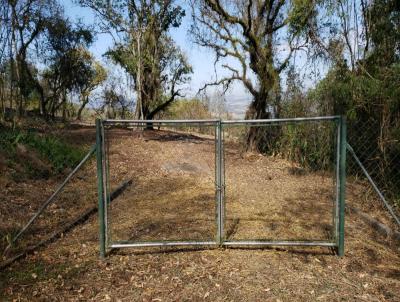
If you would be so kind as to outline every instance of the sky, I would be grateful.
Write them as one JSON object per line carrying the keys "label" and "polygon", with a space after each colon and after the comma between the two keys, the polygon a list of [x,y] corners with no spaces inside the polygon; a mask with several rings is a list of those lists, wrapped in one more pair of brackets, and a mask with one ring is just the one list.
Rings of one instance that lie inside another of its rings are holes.
{"label": "sky", "polygon": [[[200,88],[206,83],[216,79],[214,64],[214,54],[205,48],[201,48],[193,43],[188,35],[188,31],[190,27],[191,17],[190,7],[183,5],[187,15],[183,18],[180,28],[173,28],[170,32],[172,37],[188,57],[189,61],[193,68],[193,73],[191,81],[186,88],[186,95],[189,97],[194,97]],[[227,101],[228,109],[239,115],[242,115],[251,99],[251,97],[241,83],[237,82],[232,87],[225,95]],[[81,7],[72,0],[63,1],[66,15],[72,20],[76,20],[80,19],[87,24],[94,24],[96,20],[93,12],[88,8]],[[97,35],[97,37],[90,49],[98,60],[104,61],[103,55],[113,44],[112,38],[106,34]],[[222,74],[223,70],[217,70],[218,75]],[[216,91],[211,91],[212,95]]]}
{"label": "sky", "polygon": [[[177,44],[186,54],[193,69],[192,81],[186,86],[186,97],[194,97],[198,91],[205,83],[210,82],[216,79],[216,71],[218,76],[224,75],[224,71],[220,67],[215,68],[214,63],[214,55],[209,49],[201,48],[193,43],[190,39],[188,32],[191,22],[191,14],[190,7],[182,1],[182,5],[185,10],[186,15],[183,19],[180,27],[171,29],[170,34]],[[228,91],[224,95],[228,109],[230,112],[239,117],[243,117],[248,104],[251,100],[251,96],[240,82],[236,81]],[[96,20],[95,14],[88,8],[82,7],[76,4],[74,0],[63,0],[66,15],[73,21],[79,19],[88,24],[94,24]],[[99,61],[105,61],[102,55],[112,46],[113,42],[111,36],[104,34],[99,34],[90,49]],[[304,59],[299,57],[298,62],[306,68],[306,63]],[[219,91],[209,89],[208,92],[212,95]],[[115,69],[119,72],[124,73],[123,70]],[[306,87],[312,85],[311,83],[306,83]],[[121,78],[126,76],[121,74]]]}

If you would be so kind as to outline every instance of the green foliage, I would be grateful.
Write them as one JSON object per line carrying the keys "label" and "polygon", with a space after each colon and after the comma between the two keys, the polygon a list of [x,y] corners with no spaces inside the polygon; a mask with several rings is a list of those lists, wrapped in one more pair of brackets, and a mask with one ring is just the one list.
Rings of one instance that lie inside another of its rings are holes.
{"label": "green foliage", "polygon": [[66,91],[78,90],[82,87],[88,86],[95,76],[94,60],[92,54],[86,49],[93,41],[93,36],[89,29],[79,24],[74,25],[66,19],[56,16],[53,21],[48,26],[49,46],[49,58],[51,63],[44,72],[44,78],[52,92],[54,103],[59,95]]}
{"label": "green foliage", "polygon": [[335,158],[335,123],[331,122],[317,122],[313,123],[306,123],[286,125],[282,127],[280,136],[277,145],[280,154],[286,158],[299,164],[303,167],[312,170],[327,170],[331,168]]}
{"label": "green foliage", "polygon": [[316,88],[309,91],[308,96],[311,102],[315,104],[317,114],[322,115],[339,114],[346,114],[353,106],[351,105],[352,101],[352,92],[353,94],[352,84],[354,80],[344,61],[330,70],[324,79],[317,84]]}
{"label": "green foliage", "polygon": [[[197,99],[180,99],[173,102],[169,108],[164,112],[159,112],[159,118],[168,119],[186,120],[195,119],[209,119],[213,117],[207,105],[201,101]],[[179,129],[181,130],[191,132],[207,134],[213,134],[214,128],[210,127],[186,126]]]}
{"label": "green foliage", "polygon": [[202,103],[199,99],[190,99],[188,100],[178,100],[173,103],[163,117],[170,119],[207,119],[211,118],[211,114],[206,104]]}
{"label": "green foliage", "polygon": [[291,9],[289,13],[288,18],[289,30],[292,34],[297,35],[307,32],[308,28],[308,24],[316,14],[316,1],[312,0],[293,0],[291,5]]}
{"label": "green foliage", "polygon": [[[311,170],[325,170],[331,168],[335,157],[335,142],[334,138],[335,130],[335,124],[331,122],[314,122],[310,123],[301,123],[282,125],[270,130],[269,136],[273,137],[268,139],[269,145],[264,148],[268,154],[278,154],[283,157],[298,164],[304,168]],[[302,85],[299,75],[291,68],[288,73],[286,84],[286,90],[283,96],[280,108],[280,117],[285,118],[325,115],[320,113],[321,107],[312,97],[308,96]],[[333,99],[337,96],[331,96]],[[339,76],[339,72],[335,75]],[[341,93],[338,89],[337,93]]]}
{"label": "green foliage", "polygon": [[134,55],[129,47],[129,45],[124,45],[118,44],[120,45],[116,45],[113,49],[109,50],[105,53],[105,56],[112,60],[115,63],[119,65],[130,75],[134,78],[138,77],[137,76],[137,72],[138,58]]}
{"label": "green foliage", "polygon": [[[170,98],[174,99],[176,96],[180,95],[180,86],[188,82],[193,71],[192,68],[183,52],[168,35],[164,34],[157,38],[153,33],[154,29],[150,28],[143,33],[142,44],[132,46],[131,42],[121,45],[117,45],[105,54],[117,64],[119,64],[134,80],[136,92],[139,93],[139,86],[141,90],[140,99],[143,112],[144,118],[149,119],[153,119],[155,114],[166,109],[173,102],[169,102]],[[132,48],[141,48],[136,51],[132,51]]]}
{"label": "green foliage", "polygon": [[378,72],[380,67],[387,66],[399,61],[400,57],[400,2],[397,0],[373,0],[368,10],[370,33],[373,50],[367,60],[370,71],[373,69]]}
{"label": "green foliage", "polygon": [[41,75],[37,77],[35,88],[37,93],[38,86],[42,93],[42,115],[49,111],[53,117],[62,107],[63,111],[63,118],[66,114],[67,100],[67,94],[73,92],[80,92],[85,87],[92,85],[92,81],[95,76],[94,59],[88,48],[93,41],[94,37],[91,29],[80,22],[73,23],[64,16],[62,12],[55,12],[53,16],[45,21],[45,38],[39,47],[42,53],[39,58],[43,61],[45,68],[41,68]]}
{"label": "green foliage", "polygon": [[[373,6],[369,7],[372,15],[371,19],[374,23],[370,25],[372,46],[365,59],[360,59],[352,69],[345,60],[337,60],[326,75],[314,88],[304,95],[297,93],[298,85],[288,85],[289,97],[282,105],[282,116],[317,115],[346,115],[348,119],[348,140],[355,150],[361,161],[367,166],[367,170],[378,183],[379,187],[384,190],[387,195],[395,198],[400,195],[400,162],[399,158],[400,144],[400,101],[400,61],[398,48],[400,37],[392,30],[396,26],[393,20],[399,16],[394,10],[387,14],[377,13],[376,8],[381,7],[381,12],[390,10],[390,5],[382,7],[383,3],[387,3],[391,1],[375,1]],[[315,162],[317,153],[309,153],[300,145],[305,144],[304,140],[299,141],[295,138],[290,136],[290,132],[285,132],[282,136],[286,138],[291,145],[300,146],[300,154],[308,157],[307,161]],[[361,171],[349,158],[350,166],[349,172],[357,174]],[[334,158],[321,152],[321,156]],[[296,161],[303,162],[301,158],[294,157]],[[306,135],[310,137],[314,134],[310,132]],[[385,30],[380,27],[386,25]],[[333,146],[327,149],[333,150]]]}
{"label": "green foliage", "polygon": [[[192,71],[180,49],[169,36],[169,29],[179,27],[185,14],[184,9],[174,1],[153,0],[147,1],[134,1],[120,0],[109,2],[105,2],[90,0],[78,0],[81,4],[93,9],[99,16],[108,28],[116,31],[123,36],[122,42],[114,45],[105,55],[115,63],[119,65],[132,77],[137,98],[135,114],[137,118],[152,119],[158,112],[166,109],[180,94],[179,86],[187,81],[189,75]],[[166,101],[160,104],[164,97]]]}
{"label": "green foliage", "polygon": [[32,133],[29,133],[25,136],[26,144],[38,151],[42,158],[48,159],[51,163],[55,172],[58,173],[62,171],[67,167],[71,168],[78,164],[84,155],[84,151],[73,148],[60,140],[60,139],[54,136],[39,136]]}
{"label": "green foliage", "polygon": [[[279,156],[288,160],[310,171],[314,171],[323,170],[328,171],[332,169],[335,159],[336,141],[335,137],[336,131],[336,124],[331,121],[326,122],[322,121],[310,122],[282,124],[277,124],[272,126],[255,128],[260,141],[264,142],[259,151],[272,156]],[[249,129],[243,133],[242,141],[245,141],[246,133]]]}

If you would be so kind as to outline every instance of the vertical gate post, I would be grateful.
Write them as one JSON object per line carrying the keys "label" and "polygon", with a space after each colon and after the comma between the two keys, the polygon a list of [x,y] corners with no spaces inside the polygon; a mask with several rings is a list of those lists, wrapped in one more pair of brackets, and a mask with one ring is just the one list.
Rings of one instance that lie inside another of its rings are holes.
{"label": "vertical gate post", "polygon": [[217,188],[217,244],[222,245],[223,237],[223,209],[222,202],[223,204],[222,195],[222,124],[220,119],[217,124],[217,143],[216,141],[217,147],[217,155],[216,153],[217,161],[217,171],[216,175],[217,179],[216,178]]}
{"label": "vertical gate post", "polygon": [[98,202],[99,224],[99,230],[100,252],[100,257],[103,258],[105,257],[106,248],[105,243],[105,223],[104,196],[103,177],[104,173],[103,168],[103,147],[102,140],[103,142],[102,131],[102,123],[100,119],[96,119],[96,147],[97,169],[98,193]]}
{"label": "vertical gate post", "polygon": [[344,247],[345,225],[345,205],[346,183],[346,156],[347,144],[346,140],[347,130],[346,117],[341,115],[340,122],[340,144],[339,148],[340,148],[339,154],[340,158],[339,163],[339,213],[338,234],[339,236],[337,244],[338,244],[337,249],[337,253],[341,258],[344,254]]}

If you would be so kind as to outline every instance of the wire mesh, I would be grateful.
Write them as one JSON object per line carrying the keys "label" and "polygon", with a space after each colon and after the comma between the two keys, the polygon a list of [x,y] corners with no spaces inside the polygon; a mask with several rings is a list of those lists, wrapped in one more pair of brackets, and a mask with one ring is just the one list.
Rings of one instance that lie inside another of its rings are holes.
{"label": "wire mesh", "polygon": [[224,232],[225,240],[236,241],[258,240],[263,241],[315,241],[334,242],[336,237],[337,207],[338,198],[337,181],[338,119],[311,121],[273,121],[262,124],[258,122],[224,124],[225,206],[225,219]]}
{"label": "wire mesh", "polygon": [[216,145],[216,125],[215,121],[191,123],[152,123],[117,121],[109,121],[104,123],[104,136],[107,171],[108,175],[107,192],[113,192],[123,183],[128,180],[132,180],[132,184],[128,187],[113,201],[108,203],[106,214],[108,246],[114,246],[139,243],[196,241],[201,242],[215,241],[216,233],[216,187],[215,183],[216,163],[215,151]]}
{"label": "wire mesh", "polygon": [[[400,133],[398,128],[391,128],[374,120],[366,121],[362,119],[348,121],[348,141],[358,158],[381,192],[390,203],[399,218],[400,212]],[[347,173],[349,177],[347,191],[350,200],[358,199],[358,205],[362,207],[364,211],[386,224],[391,225],[394,220],[387,213],[382,201],[371,185],[367,180],[362,170],[353,157],[349,154],[348,158]]]}
{"label": "wire mesh", "polygon": [[[103,122],[104,174],[107,205],[105,213],[107,240],[108,247],[132,247],[212,244],[229,245],[241,244],[306,245],[337,246],[339,195],[338,183],[339,137],[338,126],[340,121],[339,117],[321,117],[323,118],[252,121],[110,121]],[[110,202],[109,194],[127,180],[133,180],[133,185],[127,189],[115,201]]]}

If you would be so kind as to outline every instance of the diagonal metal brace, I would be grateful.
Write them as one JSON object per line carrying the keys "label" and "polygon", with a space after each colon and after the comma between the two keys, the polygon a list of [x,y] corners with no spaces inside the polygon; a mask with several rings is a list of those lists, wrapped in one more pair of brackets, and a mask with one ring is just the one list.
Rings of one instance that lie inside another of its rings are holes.
{"label": "diagonal metal brace", "polygon": [[400,227],[400,220],[395,213],[393,209],[388,202],[371,177],[366,169],[357,156],[353,148],[348,144],[347,143],[347,148],[367,178],[387,209],[393,218]]}
{"label": "diagonal metal brace", "polygon": [[93,145],[90,150],[85,156],[82,160],[66,178],[64,181],[47,200],[47,201],[43,203],[39,209],[31,218],[26,224],[18,233],[17,235],[13,237],[11,242],[7,247],[4,252],[6,252],[17,240],[30,226],[40,215],[54,200],[56,196],[60,193],[65,186],[89,158],[95,153],[96,149],[96,145]]}

